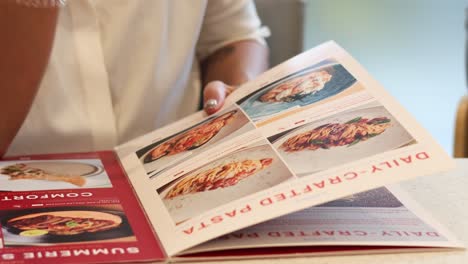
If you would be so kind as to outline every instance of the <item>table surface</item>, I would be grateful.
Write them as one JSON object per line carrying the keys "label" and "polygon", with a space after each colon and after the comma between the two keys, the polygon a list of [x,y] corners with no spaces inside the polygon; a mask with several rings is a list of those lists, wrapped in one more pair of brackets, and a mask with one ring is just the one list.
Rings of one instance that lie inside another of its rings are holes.
{"label": "table surface", "polygon": [[[448,173],[422,177],[407,182],[401,183],[401,187],[431,215],[435,219],[452,232],[464,245],[468,245],[468,159],[457,159],[457,169]],[[413,253],[381,254],[342,256],[312,257],[306,258],[285,258],[236,261],[226,261],[221,263],[226,264],[232,263],[245,264],[279,264],[283,263],[294,264],[303,264],[307,263],[322,264],[355,264],[376,263],[380,264],[417,263],[431,264],[432,263],[468,263],[468,250],[452,250],[454,251]]]}

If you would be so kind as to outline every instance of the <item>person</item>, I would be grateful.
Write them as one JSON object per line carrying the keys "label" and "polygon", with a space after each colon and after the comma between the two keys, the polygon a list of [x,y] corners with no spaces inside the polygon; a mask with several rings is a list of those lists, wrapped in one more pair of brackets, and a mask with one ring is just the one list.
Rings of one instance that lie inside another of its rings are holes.
{"label": "person", "polygon": [[0,117],[0,156],[109,150],[115,146],[163,126],[195,111],[200,104],[202,86],[206,112],[210,114],[219,110],[228,94],[232,89],[256,76],[267,68],[268,50],[264,38],[268,36],[268,29],[262,26],[252,0],[193,0],[189,1],[169,0],[82,0],[78,1],[52,0],[1,0],[0,5],[0,50],[2,57],[0,64],[0,86],[2,98]]}

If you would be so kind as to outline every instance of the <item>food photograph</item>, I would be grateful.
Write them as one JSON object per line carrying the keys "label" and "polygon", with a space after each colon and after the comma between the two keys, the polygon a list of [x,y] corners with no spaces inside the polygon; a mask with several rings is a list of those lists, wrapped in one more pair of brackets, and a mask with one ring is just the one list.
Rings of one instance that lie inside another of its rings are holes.
{"label": "food photograph", "polygon": [[2,211],[0,219],[5,247],[44,245],[68,243],[76,243],[88,241],[102,242],[129,241],[136,241],[133,232],[122,209],[119,205],[101,205],[103,206],[83,207],[61,207],[21,210]]}
{"label": "food photograph", "polygon": [[249,120],[241,110],[235,107],[229,109],[211,117],[193,126],[178,133],[165,138],[146,147],[137,151],[136,154],[142,163],[147,173],[153,177],[157,175],[166,169],[191,156],[200,152],[208,147],[213,146],[217,143],[229,139],[256,128]]}
{"label": "food photograph", "polygon": [[351,87],[357,80],[342,66],[335,61],[330,59],[322,62],[280,79],[245,97],[236,103],[240,106],[254,122],[262,121],[283,112],[301,107],[307,106],[333,96]]}
{"label": "food photograph", "polygon": [[344,112],[292,129],[269,138],[270,141],[298,177],[304,176],[336,166],[402,147],[416,142],[412,137],[383,106],[376,106],[372,104],[353,110]]}
{"label": "food photograph", "polygon": [[277,185],[285,181],[294,177],[290,171],[277,155],[270,145],[266,142],[262,140],[261,142],[232,153],[220,158],[184,175],[178,179],[158,189],[159,194],[175,223],[179,223],[209,210],[229,203],[236,200]]}
{"label": "food photograph", "polygon": [[0,191],[21,191],[44,190],[69,189],[92,188],[108,188],[112,187],[111,183],[102,163],[97,159],[90,159],[86,160],[78,159],[76,160],[42,160],[30,161],[30,160],[10,162],[8,161],[0,162]]}

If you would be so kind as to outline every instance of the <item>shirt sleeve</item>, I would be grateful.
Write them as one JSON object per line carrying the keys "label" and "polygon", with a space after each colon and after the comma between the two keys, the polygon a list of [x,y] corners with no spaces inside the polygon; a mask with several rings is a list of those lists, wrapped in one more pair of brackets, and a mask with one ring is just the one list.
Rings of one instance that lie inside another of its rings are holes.
{"label": "shirt sleeve", "polygon": [[208,0],[201,31],[197,46],[197,56],[201,61],[220,48],[231,43],[243,40],[254,40],[266,46],[265,38],[269,36],[270,32],[268,28],[262,25],[255,8],[253,1],[249,0]]}

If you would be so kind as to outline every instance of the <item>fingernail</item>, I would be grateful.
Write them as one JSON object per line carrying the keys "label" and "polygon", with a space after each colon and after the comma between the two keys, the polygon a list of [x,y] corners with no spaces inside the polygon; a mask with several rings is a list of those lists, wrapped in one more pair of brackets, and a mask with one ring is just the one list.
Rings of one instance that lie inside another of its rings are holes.
{"label": "fingernail", "polygon": [[212,109],[217,107],[218,103],[219,102],[215,99],[210,99],[206,101],[204,107],[206,109]]}

